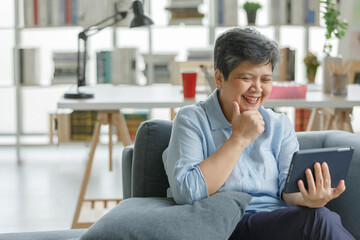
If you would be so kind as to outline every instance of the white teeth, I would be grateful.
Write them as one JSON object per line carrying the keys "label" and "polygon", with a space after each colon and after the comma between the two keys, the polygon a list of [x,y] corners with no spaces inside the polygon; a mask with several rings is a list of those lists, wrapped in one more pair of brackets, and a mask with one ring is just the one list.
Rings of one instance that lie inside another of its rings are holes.
{"label": "white teeth", "polygon": [[255,101],[259,99],[258,97],[252,97],[244,96],[245,99],[247,99],[251,101]]}

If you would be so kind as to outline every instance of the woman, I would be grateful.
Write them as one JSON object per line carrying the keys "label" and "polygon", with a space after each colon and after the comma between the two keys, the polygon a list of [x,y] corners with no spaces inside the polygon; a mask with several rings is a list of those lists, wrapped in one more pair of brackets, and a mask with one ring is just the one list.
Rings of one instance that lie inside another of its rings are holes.
{"label": "woman", "polygon": [[334,190],[330,185],[330,174],[326,164],[315,164],[315,182],[311,173],[308,169],[306,173],[309,183],[309,188],[305,189],[303,181],[298,182],[300,193],[284,194],[283,190],[292,156],[299,146],[293,126],[285,115],[276,113],[262,106],[267,99],[272,89],[272,73],[275,66],[281,60],[277,44],[251,28],[242,29],[234,28],[223,33],[216,40],[214,51],[215,80],[217,88],[206,101],[182,108],[176,116],[168,149],[163,153],[163,160],[170,186],[169,196],[173,197],[178,204],[192,203],[205,198],[217,192],[230,191],[246,192],[251,195],[252,199],[243,217],[232,234],[231,239],[313,239],[355,239],[343,228],[339,216],[325,208],[326,203],[335,198],[345,191],[345,184],[342,180]]}

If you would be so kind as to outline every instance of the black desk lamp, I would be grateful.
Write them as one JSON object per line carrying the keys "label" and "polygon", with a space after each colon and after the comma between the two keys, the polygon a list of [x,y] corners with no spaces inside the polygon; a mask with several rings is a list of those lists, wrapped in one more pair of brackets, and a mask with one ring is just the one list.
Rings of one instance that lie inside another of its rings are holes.
{"label": "black desk lamp", "polygon": [[[128,11],[119,11],[115,3],[115,14],[102,20],[102,21],[90,26],[78,34],[78,40],[77,65],[77,88],[75,92],[67,92],[64,94],[64,98],[73,99],[84,99],[93,98],[95,94],[91,93],[81,92],[79,88],[86,85],[86,72],[87,50],[87,38],[110,26],[114,25],[127,17]],[[134,17],[131,22],[130,27],[131,28],[143,26],[152,25],[153,21],[148,17],[144,15],[143,4],[137,0],[132,2],[132,9],[134,13]],[[83,65],[81,70],[80,65],[80,43],[82,39],[84,43],[84,53],[82,57]],[[112,19],[115,21],[105,25],[101,25]]]}

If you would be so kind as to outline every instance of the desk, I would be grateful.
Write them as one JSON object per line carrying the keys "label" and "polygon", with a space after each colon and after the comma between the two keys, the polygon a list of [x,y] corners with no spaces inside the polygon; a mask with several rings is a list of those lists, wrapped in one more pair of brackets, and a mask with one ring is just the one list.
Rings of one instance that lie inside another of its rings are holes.
{"label": "desk", "polygon": [[207,95],[204,88],[198,87],[203,93],[197,95],[195,99],[184,99],[181,86],[158,85],[146,86],[117,86],[101,85],[101,86],[82,88],[86,91],[94,93],[95,97],[92,99],[86,99],[82,100],[61,98],[58,102],[57,108],[69,108],[73,110],[92,110],[99,111],[98,118],[93,134],[89,158],[83,179],[82,185],[78,199],[77,205],[72,224],[72,228],[87,228],[91,226],[95,219],[91,220],[87,219],[80,222],[80,212],[88,212],[96,206],[103,205],[99,207],[106,210],[109,205],[119,203],[122,199],[85,199],[86,190],[90,175],[93,159],[100,134],[101,126],[105,124],[109,124],[109,160],[110,171],[112,168],[112,125],[115,125],[125,146],[131,144],[129,133],[125,120],[120,111],[121,108],[170,108],[172,109],[195,103],[194,102],[206,99]]}
{"label": "desk", "polygon": [[[117,110],[123,108],[176,108],[191,104],[197,101],[201,101],[206,99],[207,95],[204,88],[199,88],[201,92],[200,94],[197,93],[195,99],[184,99],[181,91],[183,86],[173,85],[132,86],[102,86],[83,88],[84,90],[93,92],[96,98],[83,100],[67,99],[62,98],[58,101],[57,108],[69,108],[75,110]],[[343,108],[351,108],[355,106],[360,106],[360,85],[359,84],[349,85],[348,96],[344,97],[336,96],[325,94],[320,91],[311,91],[307,92],[306,99],[270,99],[263,105],[268,108],[279,107],[310,108],[320,108],[324,107]]]}
{"label": "desk", "polygon": [[[123,141],[125,146],[131,144],[128,130],[124,118],[118,109],[125,108],[176,108],[191,104],[197,101],[205,100],[208,95],[204,88],[198,87],[203,92],[196,94],[196,99],[184,99],[182,92],[182,86],[166,85],[138,86],[112,86],[103,85],[99,86],[83,88],[87,91],[93,92],[95,96],[93,99],[77,100],[73,99],[60,99],[58,102],[58,108],[69,108],[75,110],[95,110],[99,111],[99,115],[92,140],[90,154],[83,181],[73,222],[72,228],[83,228],[91,226],[92,222],[87,222],[79,223],[78,221],[81,209],[84,202],[91,202],[92,207],[95,201],[104,201],[105,208],[108,200],[88,200],[84,199],[86,189],[88,181],[90,175],[91,167],[102,124],[116,125]],[[332,109],[345,109],[347,112],[355,106],[360,106],[360,85],[349,85],[349,93],[347,97],[335,97],[318,92],[308,92],[305,99],[284,99],[268,100],[263,106],[272,108],[277,107],[314,108],[314,118],[319,109],[331,108]],[[111,147],[112,141],[109,139],[109,151],[110,165],[111,167]],[[109,134],[110,139],[112,133],[110,129]],[[122,199],[115,199],[116,203]]]}
{"label": "desk", "polygon": [[316,130],[316,123],[318,118],[322,116],[323,118],[320,122],[319,130],[325,130],[332,129],[345,130],[353,133],[350,116],[354,106],[360,106],[360,85],[356,84],[348,85],[348,94],[346,97],[338,96],[332,96],[319,91],[311,91],[307,92],[306,99],[272,99],[267,101],[264,105],[266,107],[283,107],[306,108],[312,108],[312,110],[306,131]]}

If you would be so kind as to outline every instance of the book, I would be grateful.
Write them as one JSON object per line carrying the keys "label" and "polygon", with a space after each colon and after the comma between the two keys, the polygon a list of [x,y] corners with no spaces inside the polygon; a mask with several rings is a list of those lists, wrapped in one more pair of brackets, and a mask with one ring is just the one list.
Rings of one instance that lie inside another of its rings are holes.
{"label": "book", "polygon": [[174,11],[172,12],[171,13],[171,18],[173,19],[190,18],[203,18],[205,15],[202,13],[197,12],[197,11],[192,12],[190,11],[188,12]]}
{"label": "book", "polygon": [[48,24],[48,0],[38,0],[38,25],[41,26],[47,26]]}
{"label": "book", "polygon": [[148,77],[148,72],[149,62],[151,61],[153,65],[154,69],[154,76],[153,83],[170,83],[172,75],[171,74],[171,70],[174,65],[175,61],[175,58],[177,54],[176,52],[167,52],[163,53],[157,53],[149,55],[150,54],[142,54],[143,57],[145,62],[145,68],[143,72],[144,72],[145,77]]}
{"label": "book", "polygon": [[167,10],[171,10],[175,8],[196,8],[201,4],[203,3],[203,0],[190,0],[192,1],[186,0],[171,0],[169,5],[165,8]]}
{"label": "book", "polygon": [[238,24],[238,1],[236,0],[216,0],[217,12],[215,16],[215,21],[218,26],[237,26]]}
{"label": "book", "polygon": [[172,0],[166,8],[164,9],[170,11],[170,16],[168,24],[171,25],[185,24],[188,25],[200,25],[202,24],[202,20],[205,15],[204,14],[199,12],[198,9],[199,9],[199,5],[203,3],[203,0],[190,1],[186,0]]}
{"label": "book", "polygon": [[295,50],[287,47],[285,48],[281,48],[280,51],[282,58],[282,62],[280,63],[279,74],[279,81],[294,81],[295,79]]}
{"label": "book", "polygon": [[59,22],[61,26],[62,24],[62,26],[66,24],[66,0],[59,0]]}
{"label": "book", "polygon": [[102,51],[96,53],[96,81],[98,84],[102,84],[105,83],[105,68],[104,63],[105,61],[104,56],[104,52]]}
{"label": "book", "polygon": [[223,17],[224,15],[224,21],[222,25],[223,26],[237,26],[238,24],[238,1],[236,0],[225,0],[224,2],[223,0],[224,8],[223,6],[224,12]]}
{"label": "book", "polygon": [[149,110],[141,110],[142,109],[139,110],[124,112],[123,113],[129,132],[131,140],[134,141],[136,136],[136,133],[139,127],[142,122],[148,120],[149,116]]}
{"label": "book", "polygon": [[[53,54],[54,71],[53,74],[52,84],[76,84],[77,80],[77,52],[67,51],[54,51]],[[81,54],[80,52],[80,71],[82,71],[83,62],[82,61],[84,55],[83,51]]]}
{"label": "book", "polygon": [[290,23],[294,25],[303,25],[305,22],[305,6],[304,6],[307,1],[308,0],[303,1],[295,0],[291,0],[291,6],[290,19]]}
{"label": "book", "polygon": [[304,9],[305,13],[304,15],[305,17],[304,24],[313,25],[319,26],[320,16],[320,2],[316,0],[306,0]]}
{"label": "book", "polygon": [[211,48],[192,48],[187,50],[188,54],[187,59],[190,60],[212,60],[213,54],[213,49]]}
{"label": "book", "polygon": [[275,25],[282,25],[287,23],[287,1],[283,0],[271,0],[271,4],[269,9],[270,13],[269,12],[270,20],[270,24]]}
{"label": "book", "polygon": [[112,52],[110,51],[103,51],[104,61],[104,83],[111,83],[112,77]]}
{"label": "book", "polygon": [[40,49],[38,48],[21,48],[19,49],[20,61],[20,83],[24,85],[28,85],[32,86],[36,85],[40,85]]}
{"label": "book", "polygon": [[93,132],[97,119],[97,111],[73,111],[71,114],[71,140],[91,141]]}
{"label": "book", "polygon": [[78,23],[78,0],[71,0],[71,19],[72,25],[77,25]]}
{"label": "book", "polygon": [[138,49],[129,47],[130,48],[115,48],[111,53],[111,74],[112,78],[111,79],[111,83],[115,85],[122,84],[138,84],[139,80],[139,66],[138,68],[139,53]]}
{"label": "book", "polygon": [[177,25],[181,24],[190,25],[202,25],[202,18],[178,18],[176,19],[170,19],[168,24],[171,25]]}
{"label": "book", "polygon": [[71,25],[72,23],[72,0],[66,0],[65,3],[65,21],[66,25]]}
{"label": "book", "polygon": [[295,130],[296,132],[301,131],[306,131],[309,120],[311,114],[311,110],[309,109],[304,109],[296,108],[295,111]]}
{"label": "book", "polygon": [[38,0],[33,0],[33,4],[34,8],[33,6],[34,12],[34,24],[35,26],[39,25],[39,15],[38,11],[39,13],[38,9],[39,11],[38,4]]}
{"label": "book", "polygon": [[25,27],[31,27],[35,25],[34,19],[35,21],[34,14],[35,10],[34,9],[34,1],[32,0],[25,0],[23,1],[24,7],[24,23]]}

